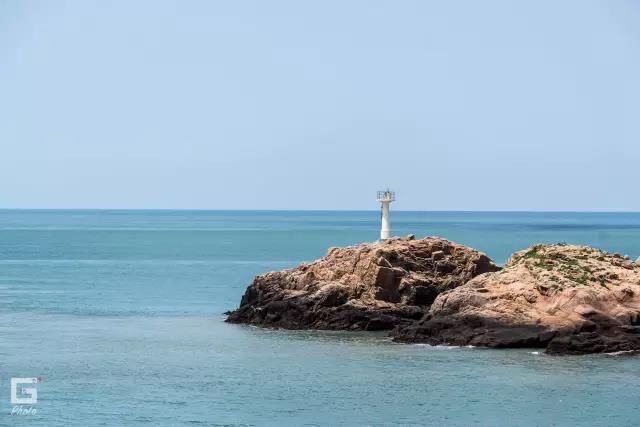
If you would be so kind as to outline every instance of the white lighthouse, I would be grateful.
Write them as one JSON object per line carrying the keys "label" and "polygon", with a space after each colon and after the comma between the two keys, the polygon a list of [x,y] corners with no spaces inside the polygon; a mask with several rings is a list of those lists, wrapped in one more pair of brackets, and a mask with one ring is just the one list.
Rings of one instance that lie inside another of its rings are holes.
{"label": "white lighthouse", "polygon": [[391,238],[390,217],[390,203],[395,201],[395,193],[388,189],[385,191],[377,191],[377,201],[381,203],[381,224],[380,239],[383,240]]}

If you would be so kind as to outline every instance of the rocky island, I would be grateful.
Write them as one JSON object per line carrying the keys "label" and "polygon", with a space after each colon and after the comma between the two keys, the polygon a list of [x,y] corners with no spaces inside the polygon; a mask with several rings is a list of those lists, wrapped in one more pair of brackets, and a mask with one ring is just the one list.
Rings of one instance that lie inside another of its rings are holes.
{"label": "rocky island", "polygon": [[532,347],[543,348],[550,354],[576,354],[633,351],[640,350],[640,266],[625,257],[584,246],[556,244],[552,245],[537,245],[512,255],[501,271],[476,277],[465,284],[438,296],[425,317],[411,326],[397,328],[394,340],[404,342],[424,342],[434,344],[473,345],[487,347]]}
{"label": "rocky island", "polygon": [[291,269],[258,275],[247,289],[237,310],[230,312],[226,321],[289,329],[371,330],[390,330],[396,342],[462,345],[497,348],[520,347],[543,348],[549,354],[574,354],[640,351],[640,266],[623,256],[584,246],[562,244],[536,245],[512,255],[502,269],[483,253],[438,237],[429,237],[417,240],[411,236],[341,248],[331,248],[323,258]]}
{"label": "rocky island", "polygon": [[499,270],[498,266],[483,253],[444,239],[432,237],[416,240],[411,236],[341,248],[330,248],[326,256],[308,264],[302,264],[295,268],[258,275],[247,289],[237,310],[230,313],[227,321],[232,322],[293,329],[368,330],[389,330],[399,325],[407,325],[423,318],[434,300],[442,292],[459,287],[480,274]]}

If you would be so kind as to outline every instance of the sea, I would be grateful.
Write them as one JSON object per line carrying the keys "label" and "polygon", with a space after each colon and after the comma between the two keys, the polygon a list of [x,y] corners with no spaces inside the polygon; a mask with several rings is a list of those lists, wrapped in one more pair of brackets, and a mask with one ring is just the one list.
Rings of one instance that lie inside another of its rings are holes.
{"label": "sea", "polygon": [[[327,248],[377,240],[380,217],[379,211],[232,211],[110,210],[0,210],[0,426],[393,426],[500,426],[591,426],[638,425],[640,421],[640,358],[617,355],[550,357],[535,349],[486,350],[477,348],[396,344],[384,333],[361,333],[270,330],[224,323],[224,312],[237,307],[248,283],[260,272],[286,268],[325,255]],[[437,235],[482,250],[500,264],[513,252],[539,242],[566,242],[592,245],[635,258],[640,256],[640,213],[416,212],[392,212],[393,234]],[[36,378],[35,383],[11,385],[11,378]],[[11,403],[12,388],[21,403]]]}

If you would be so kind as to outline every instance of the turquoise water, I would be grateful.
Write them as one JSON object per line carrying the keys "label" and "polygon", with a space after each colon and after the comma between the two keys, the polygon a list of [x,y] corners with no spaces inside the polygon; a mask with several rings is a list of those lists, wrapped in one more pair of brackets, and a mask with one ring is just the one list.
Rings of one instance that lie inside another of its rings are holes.
{"label": "turquoise water", "polygon": [[[223,312],[236,306],[255,273],[289,266],[323,255],[328,247],[376,239],[379,212],[217,212],[195,211],[32,211],[0,210],[0,425],[330,425],[635,425],[640,416],[640,358],[601,356],[555,358],[527,350],[489,350],[393,344],[384,334],[273,331],[223,323]],[[395,234],[440,235],[482,250],[501,263],[513,252],[535,242],[561,241],[590,244],[635,257],[640,256],[640,214],[392,212]],[[37,415],[10,416],[9,378],[39,376]]]}

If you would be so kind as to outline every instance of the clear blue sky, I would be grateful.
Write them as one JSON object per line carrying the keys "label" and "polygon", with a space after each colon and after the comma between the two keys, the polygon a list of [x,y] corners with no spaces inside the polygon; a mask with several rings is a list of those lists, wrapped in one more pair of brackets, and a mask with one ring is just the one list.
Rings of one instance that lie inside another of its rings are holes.
{"label": "clear blue sky", "polygon": [[6,1],[0,2],[0,208],[33,208],[376,209],[375,190],[388,186],[399,192],[395,209],[448,210],[640,210],[640,3],[632,1],[368,1],[210,1]]}

